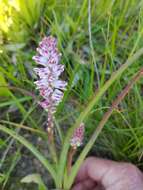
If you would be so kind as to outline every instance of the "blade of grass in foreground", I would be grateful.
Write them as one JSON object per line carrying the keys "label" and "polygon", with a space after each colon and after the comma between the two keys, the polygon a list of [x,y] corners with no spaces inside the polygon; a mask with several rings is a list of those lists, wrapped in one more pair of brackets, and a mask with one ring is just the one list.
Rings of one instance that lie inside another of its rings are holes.
{"label": "blade of grass in foreground", "polygon": [[70,139],[76,127],[77,128],[80,124],[80,123],[84,121],[87,116],[89,115],[91,110],[95,104],[99,101],[102,96],[111,85],[120,77],[122,73],[138,59],[143,53],[143,48],[140,48],[135,54],[128,58],[126,62],[116,71],[112,74],[110,78],[98,91],[92,99],[84,110],[77,119],[74,126],[70,128],[68,132],[64,141],[64,144],[61,152],[59,164],[58,171],[59,186],[62,187],[62,183],[64,171],[66,164],[67,154],[68,152]]}
{"label": "blade of grass in foreground", "polygon": [[19,135],[12,130],[7,128],[7,127],[0,125],[0,130],[8,134],[18,141],[22,144],[29,150],[33,153],[36,158],[40,161],[49,172],[53,178],[56,184],[56,173],[52,166],[48,161],[34,146],[28,141],[23,137]]}
{"label": "blade of grass in foreground", "polygon": [[109,109],[104,115],[101,121],[98,126],[95,130],[93,134],[83,150],[80,155],[78,159],[75,163],[75,164],[72,169],[71,173],[69,177],[69,180],[67,181],[65,189],[69,189],[73,183],[73,182],[80,167],[86,156],[92,147],[97,138],[102,130],[104,126],[113,112],[118,106],[119,104],[125,97],[133,86],[143,75],[143,68],[139,71],[137,72],[130,82],[123,90],[113,102],[112,105]]}

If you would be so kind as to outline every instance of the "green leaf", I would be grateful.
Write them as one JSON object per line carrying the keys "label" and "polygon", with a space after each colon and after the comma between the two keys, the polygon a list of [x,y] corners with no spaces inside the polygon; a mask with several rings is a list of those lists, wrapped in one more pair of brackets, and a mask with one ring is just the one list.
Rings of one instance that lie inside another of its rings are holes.
{"label": "green leaf", "polygon": [[5,177],[5,175],[1,173],[0,174],[0,184],[4,181]]}
{"label": "green leaf", "polygon": [[6,142],[4,140],[0,139],[0,148],[4,146],[6,146]]}
{"label": "green leaf", "polygon": [[48,170],[55,182],[56,183],[57,178],[56,173],[53,167],[49,162],[32,144],[23,137],[18,134],[12,130],[4,126],[0,125],[0,130],[8,134],[18,141],[22,144],[29,150],[33,153],[36,158],[42,163],[44,167]]}
{"label": "green leaf", "polygon": [[[10,93],[8,92],[10,92],[8,88],[4,87],[0,87],[0,96],[10,96]],[[0,73],[0,86],[7,86],[6,80],[5,79],[2,73]]]}
{"label": "green leaf", "polygon": [[53,9],[56,5],[56,0],[48,0],[48,9]]}
{"label": "green leaf", "polygon": [[23,183],[34,183],[38,184],[39,188],[39,190],[47,190],[47,189],[40,175],[38,174],[30,174],[26,176],[20,181]]}
{"label": "green leaf", "polygon": [[4,46],[5,49],[9,51],[16,52],[17,50],[21,49],[26,45],[24,43],[21,43],[17,44],[9,44]]}

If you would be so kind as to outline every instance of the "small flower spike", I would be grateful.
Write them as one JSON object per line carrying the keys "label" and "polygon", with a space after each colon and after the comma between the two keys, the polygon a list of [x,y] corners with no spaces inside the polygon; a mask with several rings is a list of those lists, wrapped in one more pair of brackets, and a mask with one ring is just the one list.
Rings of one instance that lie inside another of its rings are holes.
{"label": "small flower spike", "polygon": [[75,130],[70,142],[70,145],[75,149],[80,146],[81,146],[83,141],[84,135],[85,127],[84,123],[81,123],[79,127],[75,129]]}
{"label": "small flower spike", "polygon": [[39,78],[35,83],[40,92],[40,94],[43,98],[43,101],[40,102],[41,107],[47,111],[48,111],[48,123],[47,121],[48,128],[48,132],[53,126],[53,121],[54,115],[52,115],[56,112],[56,108],[58,105],[62,100],[64,91],[66,90],[67,82],[60,80],[59,81],[59,77],[64,70],[64,66],[59,63],[61,55],[58,50],[57,47],[57,41],[54,37],[50,36],[45,38],[39,43],[39,47],[37,49],[38,54],[32,58],[38,65],[38,67],[33,69]]}

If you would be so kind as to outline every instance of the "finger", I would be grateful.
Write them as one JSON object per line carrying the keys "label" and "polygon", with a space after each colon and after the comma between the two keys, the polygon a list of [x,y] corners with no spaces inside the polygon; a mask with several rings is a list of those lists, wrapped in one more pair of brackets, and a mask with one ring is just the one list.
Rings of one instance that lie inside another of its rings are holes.
{"label": "finger", "polygon": [[85,180],[74,185],[75,186],[71,189],[74,190],[90,190],[94,188],[95,186],[96,188],[96,183],[90,179],[87,179]]}
{"label": "finger", "polygon": [[97,158],[93,157],[88,157],[90,158],[87,158],[81,167],[78,173],[76,178],[76,182],[82,181],[88,178],[91,178],[96,181],[101,181],[101,180],[103,176],[115,162],[107,160]]}

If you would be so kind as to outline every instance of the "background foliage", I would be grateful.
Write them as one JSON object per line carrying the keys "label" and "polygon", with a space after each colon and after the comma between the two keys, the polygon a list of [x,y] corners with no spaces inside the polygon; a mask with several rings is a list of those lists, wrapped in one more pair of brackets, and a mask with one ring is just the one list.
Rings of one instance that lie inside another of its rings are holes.
{"label": "background foliage", "polygon": [[[65,129],[69,127],[73,124],[75,119],[91,98],[97,89],[101,87],[110,76],[112,72],[121,66],[125,60],[143,45],[143,0],[92,0],[89,8],[89,0],[4,0],[0,0],[0,97],[0,123],[5,123],[6,125],[29,138],[37,146],[41,146],[37,141],[39,135],[42,140],[47,138],[39,132],[42,132],[46,121],[46,114],[37,106],[35,98],[33,96],[36,92],[33,83],[36,77],[32,70],[35,64],[32,60],[37,45],[43,36],[48,35],[53,35],[57,37],[59,48],[63,55],[61,62],[65,65],[66,69],[63,78],[67,79],[69,83],[68,90],[66,91],[63,103],[58,107],[56,125]],[[143,91],[143,80],[137,83],[132,90],[112,116],[92,150],[91,154],[118,160],[130,161],[142,167],[143,143]],[[0,134],[0,182],[2,188],[12,189],[13,176],[16,176],[15,172],[18,168],[19,163],[25,161],[24,157],[28,154],[25,149],[11,138],[3,134]],[[142,59],[139,60],[133,64],[121,78],[112,85],[97,106],[92,110],[92,114],[88,118],[86,124],[86,131],[85,144],[112,101],[142,64]],[[21,128],[28,125],[27,131]],[[16,178],[18,184],[19,179]],[[27,186],[28,190],[31,187]]]}

